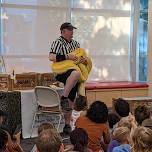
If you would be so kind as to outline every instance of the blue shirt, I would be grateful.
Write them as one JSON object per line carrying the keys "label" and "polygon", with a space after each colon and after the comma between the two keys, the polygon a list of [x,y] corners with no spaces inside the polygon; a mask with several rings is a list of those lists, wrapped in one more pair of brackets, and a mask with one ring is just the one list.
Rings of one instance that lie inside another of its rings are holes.
{"label": "blue shirt", "polygon": [[117,147],[114,148],[112,152],[131,152],[131,148],[130,145],[126,144],[122,144],[124,145],[121,145]]}
{"label": "blue shirt", "polygon": [[112,140],[108,146],[108,152],[112,152],[114,148],[120,146],[120,143],[116,140]]}

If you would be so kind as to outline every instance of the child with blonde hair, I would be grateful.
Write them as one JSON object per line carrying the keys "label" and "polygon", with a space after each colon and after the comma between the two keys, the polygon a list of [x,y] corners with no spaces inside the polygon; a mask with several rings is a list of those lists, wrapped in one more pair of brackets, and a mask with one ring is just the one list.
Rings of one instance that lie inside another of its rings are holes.
{"label": "child with blonde hair", "polygon": [[[54,124],[48,123],[50,122],[46,122],[41,124],[40,125],[38,128],[38,136],[42,131],[50,129],[55,129],[53,125]],[[37,149],[35,144],[31,151],[32,152],[37,152]]]}
{"label": "child with blonde hair", "polygon": [[124,118],[120,118],[122,119],[117,123],[115,128],[112,130],[111,135],[112,140],[111,141],[109,145],[108,146],[108,152],[112,152],[114,147],[120,146],[120,144],[118,140],[115,139],[118,137],[114,137],[113,133],[116,131],[113,131],[116,129],[116,128],[123,127],[127,127],[130,131],[131,129],[132,125],[131,127],[131,123],[128,118],[129,117],[122,117]]}
{"label": "child with blonde hair", "polygon": [[124,117],[117,123],[117,127],[126,127],[130,129],[131,131],[132,126],[130,121],[128,117]]}
{"label": "child with blonde hair", "polygon": [[144,127],[137,127],[134,131],[132,135],[132,143],[133,141],[132,146],[133,144],[132,148],[132,152],[152,152],[152,130],[148,128]]}
{"label": "child with blonde hair", "polygon": [[115,141],[116,140],[120,145],[116,147],[113,147],[113,148],[112,152],[130,152],[131,150],[129,143],[130,143],[130,129],[127,127],[118,127],[117,129],[116,127],[113,133],[113,137]]}

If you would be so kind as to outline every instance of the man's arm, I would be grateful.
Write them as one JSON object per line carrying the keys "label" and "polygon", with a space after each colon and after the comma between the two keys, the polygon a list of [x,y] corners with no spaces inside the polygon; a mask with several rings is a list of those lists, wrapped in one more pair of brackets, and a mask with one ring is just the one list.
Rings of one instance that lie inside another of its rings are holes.
{"label": "man's arm", "polygon": [[50,53],[49,56],[49,60],[55,62],[57,62],[65,60],[70,60],[77,61],[78,60],[78,56],[77,58],[76,56],[71,54],[67,55],[60,55],[52,53]]}
{"label": "man's arm", "polygon": [[68,55],[63,55],[52,53],[50,53],[49,56],[49,60],[55,62],[59,62],[64,60],[69,59]]}
{"label": "man's arm", "polygon": [[56,62],[56,54],[52,53],[50,53],[49,56],[49,60],[55,62]]}
{"label": "man's arm", "polygon": [[49,60],[55,62],[57,62],[57,60],[59,57],[57,59],[57,54],[60,54],[62,47],[62,45],[60,41],[58,40],[57,40],[53,41],[53,43],[51,45],[49,56]]}

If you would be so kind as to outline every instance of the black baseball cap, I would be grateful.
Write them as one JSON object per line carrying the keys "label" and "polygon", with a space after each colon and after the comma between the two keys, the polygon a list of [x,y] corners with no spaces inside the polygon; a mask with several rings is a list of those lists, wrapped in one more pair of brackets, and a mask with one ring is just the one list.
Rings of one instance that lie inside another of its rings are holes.
{"label": "black baseball cap", "polygon": [[71,24],[72,23],[66,22],[62,24],[60,28],[61,32],[63,29],[78,29]]}

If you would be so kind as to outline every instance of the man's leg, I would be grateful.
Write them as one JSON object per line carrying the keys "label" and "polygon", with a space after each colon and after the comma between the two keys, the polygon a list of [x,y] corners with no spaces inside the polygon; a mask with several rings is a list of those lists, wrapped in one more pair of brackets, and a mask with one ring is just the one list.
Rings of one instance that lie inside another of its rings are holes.
{"label": "man's leg", "polygon": [[[69,111],[70,111],[72,107],[70,107],[70,103],[68,99],[72,100],[69,98],[69,95],[72,89],[74,88],[80,77],[80,73],[78,71],[74,70],[70,70],[68,74],[65,76],[69,75],[68,76],[65,83],[64,92],[61,98],[61,106],[62,110]],[[74,100],[73,98],[72,102]],[[76,94],[75,92],[75,94],[74,97]],[[77,93],[77,90],[76,91]]]}
{"label": "man's leg", "polygon": [[78,91],[79,83],[78,81],[74,87],[73,87],[68,96],[68,98],[70,102],[70,107],[72,107],[72,109],[73,109],[76,96]]}
{"label": "man's leg", "polygon": [[75,86],[78,81],[80,77],[80,73],[78,71],[74,70],[74,72],[73,70],[68,78],[67,77],[66,83],[64,89],[63,97],[64,95],[64,97],[68,97],[70,93],[70,92],[74,86]]}
{"label": "man's leg", "polygon": [[74,107],[70,106],[73,104],[69,104],[70,101],[70,103],[74,102],[74,98],[75,99],[78,87],[78,83],[77,83],[80,77],[80,73],[75,70],[70,70],[68,71],[64,74],[60,75],[56,77],[57,80],[64,83],[65,87],[64,88],[64,92],[62,97],[61,98],[61,106],[63,110],[65,122],[65,127],[63,128],[63,132],[67,134],[69,134],[71,131],[70,123],[71,117],[71,111],[67,111],[68,108],[65,108],[66,106],[63,108],[63,104],[68,103],[68,105],[72,108]]}
{"label": "man's leg", "polygon": [[[78,83],[77,83],[79,79],[80,75],[79,72],[75,71],[72,71],[71,75],[68,78],[66,82],[63,96],[66,97],[68,97],[69,101],[69,105],[71,109],[74,107],[72,106],[75,99],[78,87]],[[70,120],[71,122],[71,111],[67,112],[66,110],[64,113],[65,125],[63,129],[63,132],[67,134],[69,134],[71,131]]]}
{"label": "man's leg", "polygon": [[[73,111],[68,111],[70,112],[64,112],[65,125],[63,129],[63,132],[67,134],[69,134],[71,131],[70,120],[71,122],[71,112]],[[70,106],[73,110],[73,107],[74,103],[78,88],[79,83],[77,82],[76,84],[72,89],[69,94],[68,98],[70,103]]]}

